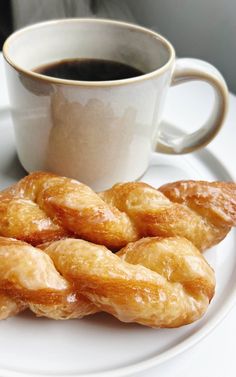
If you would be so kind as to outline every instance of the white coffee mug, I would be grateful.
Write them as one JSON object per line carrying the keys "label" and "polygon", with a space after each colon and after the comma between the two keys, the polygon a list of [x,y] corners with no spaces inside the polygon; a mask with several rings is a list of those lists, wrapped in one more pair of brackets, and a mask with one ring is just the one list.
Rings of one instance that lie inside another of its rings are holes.
{"label": "white coffee mug", "polygon": [[[89,185],[96,190],[102,190],[118,182],[138,179],[147,169],[151,153],[154,149],[162,152],[175,154],[191,152],[207,144],[216,134],[222,125],[227,110],[228,94],[227,87],[223,78],[216,68],[205,62],[193,59],[175,59],[175,51],[171,44],[163,37],[148,29],[128,23],[101,19],[64,19],[36,24],[15,32],[6,41],[3,48],[16,141],[16,147],[20,161],[27,171],[44,170],[75,178]],[[202,80],[207,82],[213,87],[215,94],[215,103],[208,122],[191,134],[179,137],[171,137],[167,131],[160,126],[163,106],[169,86],[192,80]],[[45,64],[73,58],[87,58],[106,59],[128,64],[142,71],[143,75],[126,79],[107,81],[74,81],[50,77],[34,72],[35,68]]]}

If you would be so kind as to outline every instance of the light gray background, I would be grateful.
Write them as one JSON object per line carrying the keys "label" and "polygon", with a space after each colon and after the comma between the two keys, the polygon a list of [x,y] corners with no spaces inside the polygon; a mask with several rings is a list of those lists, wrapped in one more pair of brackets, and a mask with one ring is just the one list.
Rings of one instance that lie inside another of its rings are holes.
{"label": "light gray background", "polygon": [[208,61],[216,66],[222,72],[232,92],[236,92],[236,0],[126,0],[137,22],[141,24],[152,28],[158,31],[169,39],[175,47],[178,56],[183,57],[197,57]]}

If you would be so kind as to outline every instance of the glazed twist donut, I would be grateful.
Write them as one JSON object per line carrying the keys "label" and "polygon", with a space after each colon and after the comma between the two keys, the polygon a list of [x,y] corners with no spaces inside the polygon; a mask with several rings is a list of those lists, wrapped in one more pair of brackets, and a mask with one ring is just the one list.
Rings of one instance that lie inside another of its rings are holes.
{"label": "glazed twist donut", "polygon": [[65,237],[78,237],[107,247],[114,250],[118,250],[126,244],[148,236],[181,236],[190,240],[198,249],[202,251],[220,242],[227,234],[232,226],[236,225],[236,184],[224,182],[182,181],[166,185],[158,190],[144,183],[138,182],[117,184],[110,189],[99,194],[92,191],[88,186],[71,179],[47,173],[38,172],[31,174],[0,194],[0,235],[7,237],[13,237],[36,245]]}
{"label": "glazed twist donut", "polygon": [[232,226],[236,226],[236,184],[228,182],[186,181],[180,181],[165,185],[157,190],[147,184],[139,182],[119,184],[114,185],[111,189],[100,193],[100,197],[107,203],[127,213],[136,226],[141,236],[161,236],[165,237],[176,236],[181,236],[186,238],[192,242],[201,252],[219,243],[228,233]]}
{"label": "glazed twist donut", "polygon": [[42,246],[43,251],[39,249],[20,241],[0,237],[0,289],[1,295],[11,300],[21,301],[37,314],[59,319],[81,317],[99,310],[107,312],[125,322],[134,322],[153,327],[176,327],[195,321],[204,314],[214,293],[215,282],[214,273],[204,258],[192,243],[182,237],[160,238],[145,238],[126,246],[118,254],[114,254],[104,246],[98,245],[82,240],[70,238],[53,242]]}
{"label": "glazed twist donut", "polygon": [[35,245],[73,235],[73,234],[81,238],[116,249],[121,248],[129,242],[139,238],[138,232],[127,214],[121,212],[116,208],[108,205],[94,192],[87,186],[75,180],[58,176],[49,173],[37,172],[29,175],[24,178],[15,185],[3,191],[0,195],[0,235],[19,239]]}

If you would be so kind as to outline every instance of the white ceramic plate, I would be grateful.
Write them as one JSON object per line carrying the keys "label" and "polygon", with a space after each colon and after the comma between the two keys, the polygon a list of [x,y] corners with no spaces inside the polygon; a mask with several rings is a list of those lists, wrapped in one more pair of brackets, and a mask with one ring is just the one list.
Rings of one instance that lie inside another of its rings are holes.
{"label": "white ceramic plate", "polygon": [[[216,294],[207,313],[203,319],[194,324],[177,329],[166,329],[156,330],[133,324],[123,324],[106,314],[98,314],[79,320],[72,320],[63,322],[36,318],[31,312],[26,312],[16,317],[0,322],[0,375],[5,377],[28,376],[68,376],[105,377],[126,376],[159,364],[173,357],[187,349],[207,335],[224,317],[236,300],[236,282],[234,278],[236,271],[235,249],[236,243],[235,232],[231,231],[225,240],[218,246],[206,253],[206,257],[216,271],[217,285]],[[160,155],[153,156],[152,164],[141,180],[152,184],[157,187],[166,182],[183,179],[232,180],[228,172],[212,154],[206,150],[186,157],[180,156],[171,157]],[[0,150],[0,187],[4,188],[26,174],[20,165],[16,156],[13,134],[10,119],[6,119],[1,123]]]}

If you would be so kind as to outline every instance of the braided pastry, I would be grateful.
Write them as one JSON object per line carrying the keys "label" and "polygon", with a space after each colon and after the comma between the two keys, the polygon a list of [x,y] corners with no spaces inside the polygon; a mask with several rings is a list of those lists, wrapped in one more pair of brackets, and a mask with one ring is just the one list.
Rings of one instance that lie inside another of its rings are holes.
{"label": "braided pastry", "polygon": [[0,291],[2,296],[9,300],[20,300],[38,315],[43,315],[56,319],[80,317],[101,310],[110,313],[123,322],[134,322],[153,327],[176,327],[195,321],[204,314],[214,293],[215,282],[214,273],[204,258],[192,243],[182,237],[158,238],[145,238],[129,244],[115,255],[105,247],[82,240],[70,238],[53,242],[41,246],[42,250],[31,246],[21,241],[0,237]]}
{"label": "braided pastry", "polygon": [[163,186],[158,190],[144,183],[138,182],[118,184],[98,195],[87,186],[69,178],[61,177],[49,173],[35,172],[24,178],[15,185],[0,193],[0,235],[7,237],[13,237],[30,243],[34,245],[67,237],[78,237],[95,243],[104,245],[110,249],[117,250],[129,243],[148,236],[181,236],[190,240],[198,249],[202,251],[220,242],[227,234],[232,226],[236,226],[236,184],[224,182],[182,181]]}

